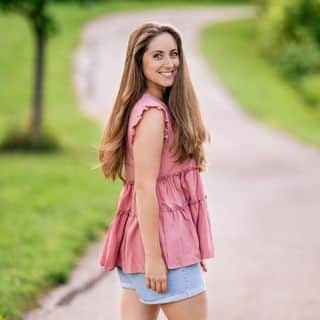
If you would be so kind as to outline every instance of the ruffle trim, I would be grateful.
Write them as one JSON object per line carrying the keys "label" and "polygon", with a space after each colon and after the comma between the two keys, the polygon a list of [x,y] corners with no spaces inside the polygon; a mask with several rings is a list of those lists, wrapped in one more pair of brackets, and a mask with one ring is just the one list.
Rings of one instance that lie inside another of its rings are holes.
{"label": "ruffle trim", "polygon": [[[203,198],[187,202],[186,207],[180,209],[172,215],[170,214],[166,217],[162,216],[159,221],[160,229],[159,228],[160,242],[164,260],[168,268],[174,268],[193,263],[201,259],[215,257],[215,250],[213,242],[210,218],[208,214],[205,195]],[[118,212],[118,214],[110,226],[106,236],[102,255],[100,259],[100,265],[110,271],[117,265],[122,266],[123,270],[130,273],[140,272],[144,272],[144,253],[142,241],[138,228],[138,222],[137,217],[130,214],[129,210]],[[176,228],[171,228],[174,224],[176,224]],[[184,237],[179,237],[180,233]]]}
{"label": "ruffle trim", "polygon": [[[188,200],[184,202],[181,206],[177,206],[175,209],[163,210],[162,208],[161,212],[173,212],[182,210],[188,207],[188,206],[192,206],[207,201],[207,195],[204,195],[203,197],[196,199]],[[117,215],[124,215],[135,216],[137,215],[133,213],[132,209],[118,209],[117,213],[115,217],[115,219]]]}
{"label": "ruffle trim", "polygon": [[139,112],[132,126],[132,133],[130,141],[132,145],[136,134],[136,126],[138,125],[142,118],[145,111],[150,109],[151,108],[155,108],[164,112],[165,118],[165,125],[164,140],[165,142],[168,138],[169,134],[169,120],[168,116],[167,111],[165,108],[165,107],[158,105],[144,105],[139,111]]}
{"label": "ruffle trim", "polygon": [[[193,166],[182,170],[168,174],[169,175],[163,175],[158,177],[157,181],[161,181],[169,179],[176,176],[180,176],[190,171],[195,170],[199,170],[199,166]],[[123,185],[128,184],[133,185],[134,183],[134,181],[128,181]]]}
{"label": "ruffle trim", "polygon": [[[192,166],[171,174],[159,177],[162,181],[157,184],[157,193],[159,208],[159,237],[165,261],[168,267],[171,268],[190,264],[200,259],[214,256],[214,249],[210,218],[207,205],[207,196],[204,191],[199,173],[195,171],[198,167]],[[144,272],[144,250],[139,228],[134,192],[134,186],[128,182],[123,188],[121,192],[115,217],[109,227],[106,235],[103,253],[101,257],[100,264],[107,270],[112,270],[116,265],[120,265],[124,268],[125,272]]]}

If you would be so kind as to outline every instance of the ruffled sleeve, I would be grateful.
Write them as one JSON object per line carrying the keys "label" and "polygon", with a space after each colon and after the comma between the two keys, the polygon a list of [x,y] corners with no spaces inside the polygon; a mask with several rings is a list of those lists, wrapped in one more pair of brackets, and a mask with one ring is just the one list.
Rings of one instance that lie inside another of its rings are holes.
{"label": "ruffled sleeve", "polygon": [[163,111],[165,117],[164,118],[165,123],[164,136],[164,142],[168,140],[169,120],[169,116],[168,112],[164,106],[156,104],[151,104],[153,105],[146,105],[138,106],[138,107],[133,113],[130,128],[130,141],[131,145],[133,144],[136,133],[136,129],[142,118],[145,111],[150,109],[153,108]]}

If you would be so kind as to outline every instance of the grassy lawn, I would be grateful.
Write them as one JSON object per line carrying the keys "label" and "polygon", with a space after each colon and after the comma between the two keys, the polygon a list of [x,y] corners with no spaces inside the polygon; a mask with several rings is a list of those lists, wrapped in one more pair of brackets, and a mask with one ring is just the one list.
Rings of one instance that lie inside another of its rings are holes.
{"label": "grassy lawn", "polygon": [[[72,55],[80,39],[80,30],[84,23],[100,15],[123,10],[132,10],[148,8],[160,5],[156,3],[117,2],[108,4],[101,4],[84,8],[73,5],[54,6],[52,9],[60,27],[60,33],[49,41],[46,69],[44,124],[58,137],[63,148],[58,154],[28,154],[24,153],[0,154],[0,219],[0,315],[8,319],[17,319],[23,311],[35,307],[35,301],[40,294],[59,284],[67,281],[69,273],[89,243],[103,237],[107,226],[114,214],[121,185],[119,180],[115,183],[104,180],[101,170],[90,170],[91,166],[96,164],[98,143],[102,134],[98,124],[82,115],[77,107],[72,82]],[[2,139],[8,127],[26,125],[29,114],[29,106],[31,99],[33,55],[32,38],[27,24],[21,17],[14,15],[4,15],[0,13],[0,102],[0,139]],[[163,6],[179,5],[179,3],[161,2]],[[229,4],[237,1],[224,1]]]}
{"label": "grassy lawn", "polygon": [[257,119],[291,134],[305,142],[320,147],[320,110],[306,106],[301,97],[277,72],[273,66],[261,56],[255,43],[256,19],[241,20],[243,21],[224,22],[208,26],[202,31],[201,48],[210,65],[231,93],[250,114]]}

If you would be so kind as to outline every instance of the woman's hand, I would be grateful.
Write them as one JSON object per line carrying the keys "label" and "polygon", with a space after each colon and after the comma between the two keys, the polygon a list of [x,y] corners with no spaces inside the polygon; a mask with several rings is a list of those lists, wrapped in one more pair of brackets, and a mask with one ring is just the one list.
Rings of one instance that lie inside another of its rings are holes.
{"label": "woman's hand", "polygon": [[146,287],[151,289],[159,293],[165,293],[167,290],[167,269],[162,257],[151,257],[146,256],[145,267],[145,273]]}
{"label": "woman's hand", "polygon": [[200,264],[203,270],[203,271],[207,272],[207,269],[205,260],[201,260]]}

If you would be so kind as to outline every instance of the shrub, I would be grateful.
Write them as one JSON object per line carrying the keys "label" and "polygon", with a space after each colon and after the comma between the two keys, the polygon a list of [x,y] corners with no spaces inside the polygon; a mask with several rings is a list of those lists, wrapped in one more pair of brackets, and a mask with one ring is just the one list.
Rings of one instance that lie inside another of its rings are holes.
{"label": "shrub", "polygon": [[320,70],[320,51],[318,47],[312,42],[307,42],[307,41],[299,43],[295,41],[293,41],[282,44],[278,51],[277,64],[282,73],[289,77],[294,81],[306,75]]}
{"label": "shrub", "polygon": [[[320,0],[259,0],[260,11],[260,19],[259,34],[260,44],[264,52],[275,61],[279,63],[285,73],[292,75],[299,75],[303,76],[306,73],[318,71],[319,65],[320,39]],[[304,57],[306,61],[301,58]]]}
{"label": "shrub", "polygon": [[309,105],[316,107],[320,107],[320,74],[314,74],[302,78],[300,81],[299,89],[300,89],[302,94],[305,98],[307,101]]}

